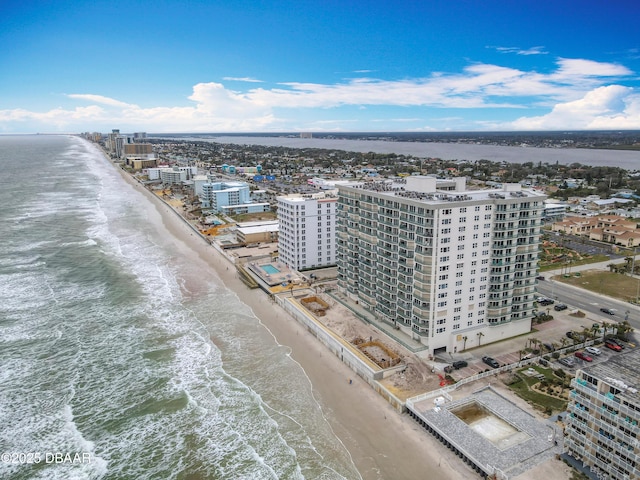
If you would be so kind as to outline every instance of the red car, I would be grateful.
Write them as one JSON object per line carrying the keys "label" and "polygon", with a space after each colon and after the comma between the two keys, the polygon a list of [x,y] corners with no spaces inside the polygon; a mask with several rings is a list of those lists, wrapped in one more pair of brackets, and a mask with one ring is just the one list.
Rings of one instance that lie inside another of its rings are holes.
{"label": "red car", "polygon": [[605,346],[610,349],[618,352],[622,350],[620,346],[615,343],[607,341],[606,343],[605,341]]}
{"label": "red car", "polygon": [[593,359],[589,355],[584,352],[579,351],[574,354],[577,358],[578,358],[583,360],[587,362],[592,362]]}

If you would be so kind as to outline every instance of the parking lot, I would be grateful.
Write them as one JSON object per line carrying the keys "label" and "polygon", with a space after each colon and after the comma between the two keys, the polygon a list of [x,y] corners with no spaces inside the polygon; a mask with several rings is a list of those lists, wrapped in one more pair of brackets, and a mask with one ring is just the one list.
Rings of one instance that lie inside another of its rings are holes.
{"label": "parking lot", "polygon": [[[560,347],[564,338],[566,343],[565,347],[571,346],[574,342],[565,336],[568,331],[582,332],[585,327],[589,328],[595,323],[600,323],[602,319],[588,316],[582,318],[569,315],[569,310],[553,311],[554,319],[535,326],[536,331],[520,337],[468,350],[454,356],[456,360],[467,360],[467,366],[451,372],[451,376],[457,380],[480,373],[492,368],[482,360],[482,356],[489,356],[495,359],[501,365],[516,363],[531,356],[519,353],[527,348],[531,348],[530,339],[537,339],[541,344],[546,343]],[[593,360],[589,362],[576,357],[573,352],[561,357],[570,357],[574,362],[574,366],[570,367],[563,365],[541,346],[544,356],[549,355],[549,367],[554,368],[562,368],[573,374],[577,369],[587,365],[603,362],[621,353],[611,350],[600,343],[595,345],[601,352],[600,355],[589,355]],[[626,342],[624,351],[635,348],[635,344]],[[580,351],[584,351],[583,347]]]}

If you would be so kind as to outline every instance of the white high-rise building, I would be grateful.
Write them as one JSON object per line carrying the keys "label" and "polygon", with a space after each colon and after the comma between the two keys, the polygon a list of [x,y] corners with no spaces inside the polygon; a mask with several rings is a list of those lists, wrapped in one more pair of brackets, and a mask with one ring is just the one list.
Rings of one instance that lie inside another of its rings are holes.
{"label": "white high-rise building", "polygon": [[336,210],[337,198],[334,193],[321,192],[316,194],[297,194],[278,197],[279,242],[278,247],[280,261],[284,263],[291,268],[297,270],[334,265],[336,264]]}
{"label": "white high-rise building", "polygon": [[453,352],[530,332],[538,263],[541,220],[545,195],[523,188],[518,184],[507,184],[500,190],[466,190],[464,177],[445,181],[430,177],[408,177],[406,181],[361,183],[338,187],[337,256],[339,289],[383,320],[401,329],[429,347],[430,353]]}

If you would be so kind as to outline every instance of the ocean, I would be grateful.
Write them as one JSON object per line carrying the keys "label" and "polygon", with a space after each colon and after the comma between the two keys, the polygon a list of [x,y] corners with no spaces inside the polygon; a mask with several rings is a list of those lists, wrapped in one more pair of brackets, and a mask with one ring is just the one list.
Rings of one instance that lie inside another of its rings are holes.
{"label": "ocean", "polygon": [[305,372],[254,315],[191,250],[168,233],[153,202],[126,182],[96,146],[72,136],[0,136],[0,226],[0,454],[0,479],[319,479],[361,479],[346,448],[333,432],[315,398]]}

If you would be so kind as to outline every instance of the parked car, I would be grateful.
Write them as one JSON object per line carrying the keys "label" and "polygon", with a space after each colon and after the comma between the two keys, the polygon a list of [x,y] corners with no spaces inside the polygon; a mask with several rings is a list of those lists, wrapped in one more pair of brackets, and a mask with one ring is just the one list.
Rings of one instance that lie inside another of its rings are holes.
{"label": "parked car", "polygon": [[625,344],[621,341],[618,339],[614,337],[608,337],[604,340],[617,344],[621,349],[624,349],[625,348]]}
{"label": "parked car", "polygon": [[541,275],[537,276],[536,275],[536,279],[542,281],[546,280],[545,279],[545,277]]}
{"label": "parked car", "polygon": [[549,351],[553,352],[555,349],[553,345],[554,344],[548,343],[542,343],[543,347],[548,351]]}
{"label": "parked car", "polygon": [[488,365],[494,368],[498,368],[500,366],[498,362],[493,358],[488,356],[483,356],[482,359],[483,362]]}
{"label": "parked car", "polygon": [[545,299],[539,300],[538,303],[539,305],[546,306],[550,305],[554,303],[554,300],[546,298]]}
{"label": "parked car", "polygon": [[559,361],[561,364],[571,368],[575,366],[575,363],[573,359],[569,357],[564,357],[566,358],[561,358]]}
{"label": "parked car", "polygon": [[605,346],[610,349],[618,352],[622,350],[622,348],[616,343],[615,343],[608,340],[606,341],[605,342]]}
{"label": "parked car", "polygon": [[566,331],[566,336],[571,339],[573,339],[574,335],[574,332],[572,331],[568,331],[567,333]]}
{"label": "parked car", "polygon": [[554,310],[559,311],[561,311],[566,309],[569,307],[565,304],[558,304],[554,306]]}
{"label": "parked car", "polygon": [[600,311],[609,315],[615,315],[615,313],[614,309],[609,309],[611,308],[602,307],[604,308],[600,308]]}
{"label": "parked car", "polygon": [[458,361],[454,361],[452,364],[452,366],[456,369],[460,369],[466,367],[467,367],[468,363],[466,361],[460,360]]}
{"label": "parked car", "polygon": [[593,355],[599,355],[602,353],[600,349],[596,347],[590,346],[585,349],[585,351]]}
{"label": "parked car", "polygon": [[583,360],[587,362],[592,362],[593,359],[587,354],[585,352],[577,351],[574,355],[578,358]]}

